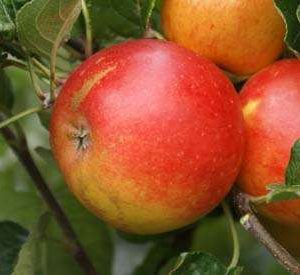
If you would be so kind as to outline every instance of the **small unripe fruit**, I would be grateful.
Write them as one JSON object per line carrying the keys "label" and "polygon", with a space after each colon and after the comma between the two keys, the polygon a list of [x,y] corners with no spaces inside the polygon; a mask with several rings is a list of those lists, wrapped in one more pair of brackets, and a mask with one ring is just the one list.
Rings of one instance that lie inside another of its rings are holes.
{"label": "small unripe fruit", "polygon": [[[284,183],[285,179],[285,170],[289,161],[291,149],[296,140],[300,138],[300,61],[296,59],[290,59],[277,62],[252,77],[242,90],[240,95],[246,127],[246,148],[243,162],[240,174],[238,179],[239,185],[244,191],[253,196],[261,196],[267,193],[266,187],[270,184],[279,183]],[[261,207],[260,210],[263,214],[279,222],[295,226],[300,226],[300,200],[294,200],[274,203]]]}
{"label": "small unripe fruit", "polygon": [[246,1],[218,0],[163,0],[162,17],[162,24],[165,35],[168,39],[196,52],[197,53],[210,59],[215,63],[227,70],[239,75],[247,75],[256,72],[271,63],[279,56],[283,49],[284,43],[285,26],[283,20],[276,9],[272,0],[250,0]]}
{"label": "small unripe fruit", "polygon": [[72,191],[84,205],[97,215],[121,230],[142,234],[152,234],[173,230],[191,223],[210,211],[223,199],[230,189],[237,175],[240,166],[244,144],[243,119],[237,96],[233,86],[223,73],[212,63],[172,43],[153,40],[138,40],[120,44],[104,50],[92,56],[86,61],[70,76],[59,95],[55,103],[52,116],[50,133],[53,152],[67,183]]}

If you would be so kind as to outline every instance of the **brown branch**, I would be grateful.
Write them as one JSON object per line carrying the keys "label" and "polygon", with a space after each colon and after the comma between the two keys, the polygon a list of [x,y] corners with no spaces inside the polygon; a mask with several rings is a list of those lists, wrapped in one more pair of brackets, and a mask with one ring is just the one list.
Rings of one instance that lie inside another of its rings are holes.
{"label": "brown branch", "polygon": [[233,192],[233,196],[236,210],[241,217],[240,221],[244,228],[249,232],[260,242],[266,247],[277,260],[280,264],[293,274],[300,274],[300,265],[298,261],[290,255],[288,251],[275,240],[262,225],[256,216],[251,208],[250,201],[250,196],[247,195],[236,189]]}
{"label": "brown branch", "polygon": [[21,138],[18,138],[15,134],[10,128],[7,127],[0,130],[0,132],[3,136],[7,143],[15,153],[19,160],[27,171],[48,207],[52,213],[60,227],[66,239],[69,244],[72,255],[84,272],[88,275],[98,275],[94,267],[84,249],[78,239],[73,229],[71,224],[63,210],[59,204],[56,200],[44,179],[36,165],[31,155],[25,138],[22,133]]}

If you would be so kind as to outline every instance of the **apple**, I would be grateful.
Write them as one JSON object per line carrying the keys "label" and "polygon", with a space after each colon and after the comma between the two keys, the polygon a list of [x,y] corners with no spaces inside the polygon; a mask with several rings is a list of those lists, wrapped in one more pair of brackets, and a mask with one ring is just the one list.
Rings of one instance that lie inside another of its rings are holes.
{"label": "apple", "polygon": [[163,0],[161,16],[162,20],[162,26],[167,39],[171,40],[208,58],[221,67],[229,71],[238,75],[246,75],[254,73],[272,63],[279,56],[283,49],[285,29],[284,22],[276,9],[272,0],[266,0],[256,1],[250,0],[246,1],[218,0]]}
{"label": "apple", "polygon": [[229,191],[238,173],[242,159],[244,144],[243,118],[237,94],[233,86],[220,69],[212,63],[173,43],[153,40],[137,40],[123,43],[98,52],[83,63],[68,79],[61,91],[54,105],[51,122],[50,136],[53,152],[66,181],[72,191],[83,204],[98,216],[119,229],[136,234],[152,234],[165,232],[190,224],[216,207]]}
{"label": "apple", "polygon": [[[270,184],[279,183],[284,183],[285,177],[285,170],[289,161],[291,148],[296,140],[300,138],[300,61],[296,59],[286,59],[275,63],[253,76],[246,84],[241,91],[240,98],[242,105],[246,128],[246,147],[242,167],[238,178],[238,182],[241,189],[247,193],[254,196],[261,196],[267,193],[266,187]],[[300,226],[300,200],[292,200],[290,201],[278,202],[269,204],[260,208],[261,213],[281,223],[296,226]]]}

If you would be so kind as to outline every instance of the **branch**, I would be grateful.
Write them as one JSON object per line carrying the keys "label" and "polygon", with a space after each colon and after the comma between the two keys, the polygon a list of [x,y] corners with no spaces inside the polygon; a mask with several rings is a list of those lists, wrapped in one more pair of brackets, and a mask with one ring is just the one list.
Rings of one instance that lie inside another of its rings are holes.
{"label": "branch", "polygon": [[236,189],[233,192],[234,203],[238,213],[241,217],[240,221],[244,228],[249,232],[268,249],[271,253],[277,260],[280,264],[293,274],[300,274],[300,265],[297,260],[290,255],[288,251],[277,242],[267,231],[262,225],[256,216],[251,208],[250,201],[250,196],[247,195]]}
{"label": "branch", "polygon": [[27,171],[48,207],[52,213],[60,227],[66,239],[70,245],[72,255],[84,272],[88,275],[98,275],[94,267],[83,248],[76,235],[71,225],[71,224],[63,210],[51,192],[48,186],[40,172],[37,167],[30,153],[26,140],[23,135],[20,140],[16,137],[13,131],[12,131],[8,127],[0,129],[0,132],[3,136],[7,143],[15,153],[19,160]]}

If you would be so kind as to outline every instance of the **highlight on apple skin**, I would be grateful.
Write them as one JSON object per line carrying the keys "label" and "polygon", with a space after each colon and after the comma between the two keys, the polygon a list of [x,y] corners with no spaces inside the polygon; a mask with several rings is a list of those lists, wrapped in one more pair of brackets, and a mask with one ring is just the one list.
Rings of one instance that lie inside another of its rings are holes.
{"label": "highlight on apple skin", "polygon": [[[287,59],[277,62],[253,76],[241,91],[240,97],[242,105],[246,128],[246,146],[244,158],[240,174],[238,180],[240,188],[247,193],[254,196],[261,196],[267,193],[266,188],[268,184],[279,183],[283,183],[285,172],[290,156],[291,148],[296,140],[300,138],[300,118],[299,114],[300,106],[300,61],[296,59]],[[300,200],[292,200],[290,201],[278,202],[269,204],[260,208],[261,213],[283,224],[300,227]]]}
{"label": "highlight on apple skin", "polygon": [[71,190],[84,205],[97,215],[117,228],[129,232],[139,234],[152,234],[164,232],[179,228],[192,223],[216,207],[229,191],[235,181],[241,164],[244,147],[244,127],[242,113],[235,89],[220,69],[208,60],[198,57],[193,53],[172,43],[153,40],[137,40],[123,43],[101,51],[92,56],[75,70],[63,87],[55,103],[51,120],[50,135],[53,152],[66,181]]}
{"label": "highlight on apple skin", "polygon": [[272,0],[259,0],[239,1],[225,0],[221,1],[217,0],[163,0],[162,9],[162,27],[165,35],[168,39],[177,43],[199,54],[208,58],[221,67],[229,71],[238,75],[248,75],[256,72],[274,62],[282,52],[284,46],[285,24],[279,13],[276,9]]}

